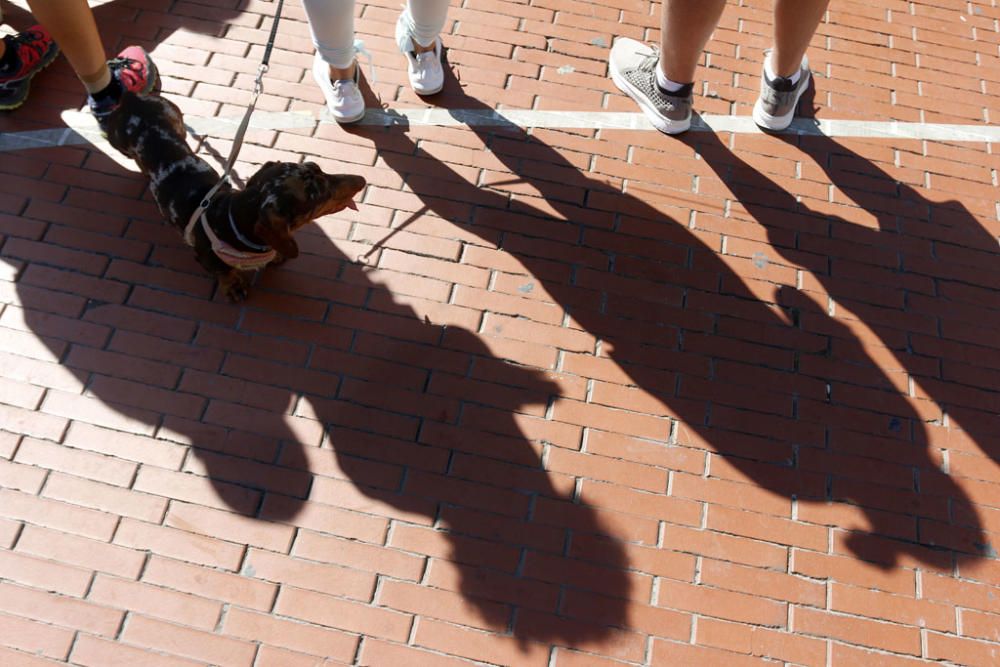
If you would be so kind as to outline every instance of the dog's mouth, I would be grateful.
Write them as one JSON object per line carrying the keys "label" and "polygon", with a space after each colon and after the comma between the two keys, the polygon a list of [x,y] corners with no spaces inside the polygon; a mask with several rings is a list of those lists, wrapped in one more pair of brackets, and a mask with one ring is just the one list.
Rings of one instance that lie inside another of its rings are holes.
{"label": "dog's mouth", "polygon": [[355,211],[359,210],[356,202],[351,197],[346,199],[343,199],[334,204],[327,212],[327,214],[336,213],[345,209],[350,209]]}
{"label": "dog's mouth", "polygon": [[353,198],[366,188],[367,182],[363,177],[354,175],[338,175],[332,177],[335,181],[335,191],[338,196],[339,203],[336,208],[337,211],[347,208],[357,211],[358,207]]}

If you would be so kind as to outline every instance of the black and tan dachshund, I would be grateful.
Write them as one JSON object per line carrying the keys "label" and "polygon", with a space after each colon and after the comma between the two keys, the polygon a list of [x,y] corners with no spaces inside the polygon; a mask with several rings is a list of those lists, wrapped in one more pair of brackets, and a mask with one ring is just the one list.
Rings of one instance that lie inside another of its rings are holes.
{"label": "black and tan dachshund", "polygon": [[319,217],[355,206],[352,198],[366,186],[362,176],[324,173],[315,163],[267,162],[249,179],[244,190],[238,192],[225,183],[212,198],[203,216],[194,216],[204,197],[221,178],[207,162],[195,155],[186,142],[186,130],[180,109],[163,97],[126,94],[115,114],[101,126],[112,146],[135,161],[150,181],[151,194],[168,222],[184,234],[186,242],[194,248],[198,262],[217,279],[224,294],[232,301],[242,301],[247,295],[246,272],[296,257],[299,251],[293,235],[296,230]]}

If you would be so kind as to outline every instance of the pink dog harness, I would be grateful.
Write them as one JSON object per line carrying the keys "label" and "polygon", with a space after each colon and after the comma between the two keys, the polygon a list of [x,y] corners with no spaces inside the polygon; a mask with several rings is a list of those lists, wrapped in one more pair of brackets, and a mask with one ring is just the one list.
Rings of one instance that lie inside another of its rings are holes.
{"label": "pink dog harness", "polygon": [[194,227],[200,221],[201,226],[210,240],[212,249],[216,256],[227,265],[238,270],[250,271],[263,269],[266,265],[276,259],[278,252],[267,246],[263,246],[254,243],[245,238],[238,230],[232,217],[231,207],[228,212],[230,226],[236,237],[243,244],[247,246],[252,250],[240,250],[220,239],[208,223],[206,215],[207,207],[203,204],[195,212],[184,231],[184,240],[190,246],[194,247]]}

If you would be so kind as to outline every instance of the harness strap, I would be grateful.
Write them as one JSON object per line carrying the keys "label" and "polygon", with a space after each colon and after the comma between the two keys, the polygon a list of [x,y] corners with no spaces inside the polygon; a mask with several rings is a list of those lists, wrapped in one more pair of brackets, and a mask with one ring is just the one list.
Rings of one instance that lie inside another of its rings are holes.
{"label": "harness strap", "polygon": [[219,259],[231,267],[243,270],[257,270],[261,269],[277,257],[277,253],[274,249],[268,248],[260,252],[238,250],[218,237],[208,224],[206,217],[202,216],[202,226],[211,243],[213,251]]}
{"label": "harness strap", "polygon": [[231,207],[228,215],[231,228],[239,242],[249,247],[250,250],[237,249],[219,237],[209,224],[206,213],[199,207],[185,231],[185,242],[190,246],[194,246],[194,229],[199,223],[210,242],[212,250],[220,260],[232,267],[243,270],[259,270],[272,261],[277,257],[277,251],[268,246],[259,245],[251,241],[239,232],[232,217]]}

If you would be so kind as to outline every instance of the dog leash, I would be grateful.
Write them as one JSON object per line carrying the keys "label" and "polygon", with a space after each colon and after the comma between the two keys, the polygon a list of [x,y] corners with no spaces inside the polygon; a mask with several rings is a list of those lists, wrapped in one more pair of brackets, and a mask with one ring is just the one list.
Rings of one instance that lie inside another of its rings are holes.
{"label": "dog leash", "polygon": [[[261,64],[258,68],[250,102],[234,137],[233,144],[220,180],[209,190],[193,213],[184,231],[184,240],[189,246],[194,246],[194,230],[200,219],[204,228],[208,231],[208,224],[205,216],[213,198],[224,184],[228,183],[232,170],[242,146],[245,134],[248,128],[250,119],[260,95],[263,91],[263,77],[269,69],[269,63],[275,40],[284,0],[278,0],[275,14]],[[210,239],[216,235],[209,233]],[[216,243],[213,239],[213,251]]]}

